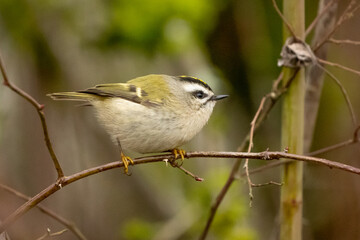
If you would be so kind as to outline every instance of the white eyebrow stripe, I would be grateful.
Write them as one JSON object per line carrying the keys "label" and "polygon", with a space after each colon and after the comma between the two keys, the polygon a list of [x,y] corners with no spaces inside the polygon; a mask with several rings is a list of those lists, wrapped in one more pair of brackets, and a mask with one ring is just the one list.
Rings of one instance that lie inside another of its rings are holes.
{"label": "white eyebrow stripe", "polygon": [[210,93],[210,91],[204,87],[200,85],[191,83],[186,83],[188,84],[184,84],[183,87],[186,92],[189,92],[202,91],[207,94],[209,95]]}

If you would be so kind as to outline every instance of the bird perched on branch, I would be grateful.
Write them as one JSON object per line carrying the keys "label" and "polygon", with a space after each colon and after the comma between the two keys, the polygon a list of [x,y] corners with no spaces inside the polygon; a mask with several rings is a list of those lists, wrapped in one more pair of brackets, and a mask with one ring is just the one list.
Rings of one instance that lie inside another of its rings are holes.
{"label": "bird perched on branch", "polygon": [[203,127],[207,122],[212,112],[216,102],[227,97],[227,95],[215,95],[209,85],[203,81],[197,78],[185,76],[173,76],[154,74],[136,78],[124,83],[99,84],[94,87],[79,91],[73,92],[64,92],[48,94],[52,99],[57,100],[84,101],[93,106],[94,106],[98,120],[105,128],[112,138],[113,142],[119,146],[120,150],[121,159],[124,165],[124,170],[127,174],[129,164],[133,164],[133,160],[124,154],[123,150],[131,150],[140,153],[146,153],[161,152],[171,150],[175,156],[175,160],[179,154],[183,161],[185,151],[177,148],[192,139]]}

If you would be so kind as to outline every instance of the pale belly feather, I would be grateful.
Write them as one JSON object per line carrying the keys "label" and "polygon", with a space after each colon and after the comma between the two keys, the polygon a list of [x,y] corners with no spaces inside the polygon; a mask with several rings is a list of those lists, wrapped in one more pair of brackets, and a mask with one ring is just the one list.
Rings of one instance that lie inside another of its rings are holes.
{"label": "pale belly feather", "polygon": [[[111,136],[113,141],[117,144],[117,138],[120,142],[123,150],[129,150],[141,153],[160,152],[173,149],[180,146],[193,138],[202,128],[210,117],[211,111],[199,111],[186,117],[184,115],[173,112],[170,113],[162,111],[161,107],[149,108],[145,106],[125,100],[117,98],[113,98],[108,100],[93,103],[96,110],[99,121],[104,125],[106,130]],[[199,117],[199,114],[205,114],[209,116]]]}

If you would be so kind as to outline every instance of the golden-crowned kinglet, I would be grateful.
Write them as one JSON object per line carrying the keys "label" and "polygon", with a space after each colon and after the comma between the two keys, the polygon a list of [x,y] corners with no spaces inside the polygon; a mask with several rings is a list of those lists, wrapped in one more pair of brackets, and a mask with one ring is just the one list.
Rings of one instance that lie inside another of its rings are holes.
{"label": "golden-crowned kinglet", "polygon": [[212,112],[215,105],[216,101],[227,97],[227,95],[215,95],[209,85],[199,79],[193,77],[183,76],[178,77],[165,75],[156,75],[154,74],[136,78],[125,83],[103,84],[82,91],[53,93],[48,95],[55,100],[62,100],[85,101],[94,107],[99,121],[103,125],[111,136],[114,142],[119,145],[121,152],[121,158],[124,163],[124,170],[127,174],[129,161],[133,163],[131,159],[123,154],[122,149],[143,153],[162,152],[162,151],[173,150],[176,156],[178,150],[183,159],[183,151],[176,148],[192,139],[202,128],[207,122]]}

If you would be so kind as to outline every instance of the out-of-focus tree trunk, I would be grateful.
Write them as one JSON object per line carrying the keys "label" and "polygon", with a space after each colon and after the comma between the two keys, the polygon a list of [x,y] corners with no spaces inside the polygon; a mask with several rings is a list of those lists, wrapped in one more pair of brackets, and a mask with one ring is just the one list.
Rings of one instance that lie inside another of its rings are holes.
{"label": "out-of-focus tree trunk", "polygon": [[[323,84],[324,77],[323,70],[316,65],[312,65],[307,72],[306,79],[305,108],[305,117],[304,146],[304,152],[306,153],[310,151],[317,116],[318,112],[319,105]],[[325,36],[333,27],[335,23],[336,17],[337,3],[333,3],[331,7],[327,11],[320,19],[315,29],[314,36],[312,40],[312,44],[313,46]],[[316,56],[322,59],[326,59],[327,57],[328,48],[327,44],[325,44],[316,51]],[[332,0],[320,0],[319,5],[318,14],[322,12],[326,5]]]}

